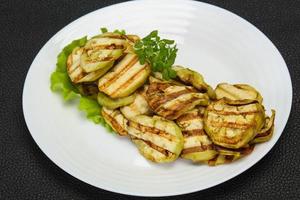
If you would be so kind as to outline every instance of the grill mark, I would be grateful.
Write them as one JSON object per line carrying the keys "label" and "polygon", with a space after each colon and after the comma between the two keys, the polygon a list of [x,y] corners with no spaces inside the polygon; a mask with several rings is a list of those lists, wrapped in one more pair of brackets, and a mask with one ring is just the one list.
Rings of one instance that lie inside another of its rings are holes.
{"label": "grill mark", "polygon": [[114,75],[114,76],[107,80],[100,88],[103,89],[107,87],[114,81],[115,81],[121,76],[125,73],[138,61],[138,57],[135,55],[132,60],[128,63],[127,64],[127,65],[123,67],[123,69],[119,72],[115,74]]}
{"label": "grill mark", "polygon": [[[67,62],[67,68],[68,72],[71,67],[73,63],[73,57],[71,53],[68,57]],[[74,71],[73,69],[72,71]]]}
{"label": "grill mark", "polygon": [[202,145],[200,146],[187,148],[182,150],[181,154],[183,155],[185,154],[198,152],[202,152],[208,150],[212,150],[214,149],[213,145]]}
{"label": "grill mark", "polygon": [[175,140],[177,139],[173,136],[164,131],[161,130],[154,127],[150,127],[142,125],[138,123],[131,121],[129,121],[129,126],[130,126],[144,133],[148,133],[157,135],[166,139],[172,142],[174,140]]}
{"label": "grill mark", "polygon": [[137,72],[128,80],[123,84],[121,85],[115,90],[111,93],[111,97],[112,96],[116,93],[123,88],[129,87],[127,86],[129,85],[143,72],[148,66],[149,65],[145,65],[142,69]]}
{"label": "grill mark", "polygon": [[207,111],[217,114],[222,115],[247,115],[254,114],[259,112],[258,110],[250,111],[243,111],[245,112],[241,111],[242,112],[236,111],[225,111],[221,110],[221,111],[209,108],[208,107]]}
{"label": "grill mark", "polygon": [[102,114],[106,119],[107,117],[110,123],[111,123],[112,127],[119,135],[123,136],[127,135],[127,131],[111,116],[108,114],[103,110],[102,109]]}
{"label": "grill mark", "polygon": [[[77,83],[79,81],[89,73],[84,72],[80,66],[80,64],[75,67],[71,70],[69,69],[72,67],[73,63],[73,55],[72,53],[68,56],[67,61],[67,69],[69,76],[72,81],[72,82]],[[74,72],[75,70],[79,69],[80,71],[80,73],[75,77],[71,78],[71,76]]]}
{"label": "grill mark", "polygon": [[179,104],[176,104],[171,107],[170,106],[170,110],[174,110],[178,111],[179,109],[179,111],[183,109],[184,108],[186,108],[190,106],[194,101],[198,100],[200,99],[196,97],[192,97],[192,98],[186,101],[178,103]]}
{"label": "grill mark", "polygon": [[163,108],[162,106],[158,107],[157,111],[155,111],[166,118],[166,119],[173,120],[179,117],[181,113],[180,112],[180,111],[184,111],[192,105],[195,100],[197,100],[199,99],[194,97],[190,99],[190,100],[176,104],[174,106],[167,109]]}
{"label": "grill mark", "polygon": [[153,143],[152,142],[141,139],[137,139],[140,140],[141,140],[146,143],[149,147],[154,149],[159,152],[163,154],[167,157],[173,154],[173,153],[156,145]]}
{"label": "grill mark", "polygon": [[252,127],[255,127],[255,124],[240,123],[232,122],[219,122],[211,120],[207,122],[209,123],[209,124],[214,127],[220,128],[224,127],[229,128],[240,129],[244,130]]}
{"label": "grill mark", "polygon": [[[235,94],[231,93],[227,90],[221,87],[218,88],[223,91],[223,92],[236,99],[240,99],[240,97]],[[235,87],[235,86],[234,85],[234,87]],[[238,89],[239,89],[239,88],[238,87]]]}
{"label": "grill mark", "polygon": [[202,119],[204,118],[204,114],[202,114],[197,111],[198,112],[188,113],[184,114],[180,116],[177,120],[178,123],[180,123],[188,121],[195,119]]}
{"label": "grill mark", "polygon": [[[75,83],[79,81],[87,75],[87,73],[83,71],[81,67],[79,66],[75,69],[80,68],[80,74],[75,77],[73,81],[74,83],[75,81]],[[73,73],[75,71],[74,69]]]}
{"label": "grill mark", "polygon": [[206,134],[203,129],[196,129],[192,130],[182,130],[182,133],[185,138],[187,138],[193,136],[199,136],[206,135]]}
{"label": "grill mark", "polygon": [[259,138],[268,136],[268,135],[272,134],[273,129],[272,131],[273,127],[272,126],[269,130],[260,134],[257,134],[255,138]]}
{"label": "grill mark", "polygon": [[178,92],[176,92],[172,93],[163,97],[158,96],[153,98],[149,103],[151,103],[151,106],[154,110],[161,105],[171,100],[175,99],[181,95],[186,94],[192,93],[188,90],[186,89]]}
{"label": "grill mark", "polygon": [[80,62],[74,69],[70,70],[71,66],[72,68],[73,62],[73,54],[72,53],[68,56],[67,63],[67,70],[70,74],[73,73],[76,69],[80,67],[81,71],[82,74],[82,70],[80,66]]}

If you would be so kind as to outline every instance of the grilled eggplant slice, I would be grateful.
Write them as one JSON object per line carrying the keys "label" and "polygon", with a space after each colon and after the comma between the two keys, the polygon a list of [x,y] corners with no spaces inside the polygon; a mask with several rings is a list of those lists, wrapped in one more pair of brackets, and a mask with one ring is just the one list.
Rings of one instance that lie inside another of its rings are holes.
{"label": "grilled eggplant slice", "polygon": [[113,63],[99,70],[88,73],[83,70],[80,63],[81,57],[85,49],[77,47],[79,48],[75,48],[71,54],[69,56],[67,60],[67,71],[70,78],[73,83],[90,82],[92,82],[96,80],[104,74],[111,68]]}
{"label": "grilled eggplant slice", "polygon": [[215,145],[215,148],[218,152],[218,154],[212,159],[208,161],[207,162],[208,165],[213,166],[219,165],[222,164],[230,163],[245,156],[250,154],[253,150],[254,149],[254,145],[247,145],[246,147],[238,149],[229,149]]}
{"label": "grilled eggplant slice", "polygon": [[231,148],[236,149],[243,147],[256,136],[257,132],[264,126],[265,118],[264,110],[263,106],[256,101],[245,100],[246,104],[242,104],[242,101],[238,101],[236,105],[234,101],[226,102],[226,99],[222,99],[217,101],[210,104],[207,108],[205,112],[204,119],[204,127],[206,132],[210,137],[214,143],[223,147]]}
{"label": "grilled eggplant slice", "polygon": [[153,77],[149,78],[150,83],[149,87],[146,93],[148,103],[151,109],[157,114],[167,119],[172,120],[177,119],[181,115],[187,111],[193,109],[197,105],[201,105],[206,106],[209,102],[209,98],[205,93],[201,93],[197,91],[197,90],[190,86],[182,86],[171,84],[171,83],[159,80]]}
{"label": "grilled eggplant slice", "polygon": [[129,121],[128,132],[131,137],[132,137],[132,141],[136,144],[139,151],[145,158],[154,162],[162,163],[167,162],[171,162],[177,159],[180,154],[183,147],[183,137],[180,128],[173,122],[157,116],[150,117],[145,115],[140,115],[135,117],[134,117]]}
{"label": "grilled eggplant slice", "polygon": [[271,109],[272,113],[271,117],[266,117],[265,126],[260,130],[251,143],[260,143],[265,142],[271,139],[272,136],[274,131],[275,112],[275,111],[276,110],[272,110]]}
{"label": "grilled eggplant slice", "polygon": [[81,57],[81,62],[80,64],[84,71],[87,72],[91,72],[104,68],[109,65],[112,66],[115,60],[122,56],[125,50],[129,44],[128,43],[126,39],[121,38],[117,38],[115,37],[119,34],[104,34],[94,37],[88,41],[84,47],[84,51]]}
{"label": "grilled eggplant slice", "polygon": [[129,95],[131,96],[121,98],[113,99],[104,94],[105,93],[99,92],[97,98],[98,103],[101,105],[106,107],[110,109],[114,109],[131,104],[132,103],[133,103],[136,97],[136,95],[135,94]]}
{"label": "grilled eggplant slice", "polygon": [[161,80],[159,81],[164,81],[164,82],[172,84],[177,85],[185,86],[186,85],[181,82],[174,80],[175,79],[164,80],[163,77],[162,73],[158,72],[152,72],[152,76],[155,78]]}
{"label": "grilled eggplant slice", "polygon": [[260,103],[262,103],[263,99],[259,92],[256,89],[249,85],[245,84],[236,84],[232,85],[227,83],[222,83],[218,84],[215,90],[217,99],[226,98],[233,100],[246,100],[244,99],[252,100],[256,100]]}
{"label": "grilled eggplant slice", "polygon": [[211,86],[207,84],[204,80],[203,76],[199,73],[190,69],[182,67],[183,66],[173,66],[174,71],[175,70],[178,77],[181,81],[187,84],[191,85],[197,89],[202,92],[207,92],[208,96],[212,99],[216,99],[216,95],[214,91]]}
{"label": "grilled eggplant slice", "polygon": [[112,127],[112,129],[120,135],[123,136],[127,135],[127,126],[128,120],[121,114],[119,110],[115,109],[116,110],[109,109],[105,107],[102,107],[102,112],[101,110],[102,115],[107,123]]}
{"label": "grilled eggplant slice", "polygon": [[141,64],[138,59],[137,54],[129,53],[114,67],[112,72],[110,72],[105,75],[100,79],[98,84],[99,90],[103,92],[112,98],[116,98],[125,97],[133,93],[138,88],[144,84],[150,73],[150,66],[147,64]]}
{"label": "grilled eggplant slice", "polygon": [[184,139],[184,146],[181,155],[183,158],[192,160],[194,162],[198,162],[207,161],[213,159],[217,155],[217,151],[214,149],[214,145],[210,139],[206,134],[204,130],[203,124],[203,120],[205,109],[205,107],[199,107],[187,112],[179,117],[176,122],[181,129]]}
{"label": "grilled eggplant slice", "polygon": [[148,104],[145,98],[142,94],[138,93],[137,92],[135,99],[133,103],[127,106],[121,107],[120,110],[124,116],[128,119],[131,119],[136,116],[141,115],[148,115],[152,114],[152,113]]}

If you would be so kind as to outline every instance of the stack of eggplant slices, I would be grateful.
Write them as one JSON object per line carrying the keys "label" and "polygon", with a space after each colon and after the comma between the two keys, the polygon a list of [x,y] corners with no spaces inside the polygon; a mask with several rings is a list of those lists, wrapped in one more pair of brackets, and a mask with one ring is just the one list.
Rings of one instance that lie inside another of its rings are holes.
{"label": "stack of eggplant slices", "polygon": [[[178,157],[190,160],[196,163],[205,163],[211,166],[232,162],[249,154],[253,151],[255,144],[268,141],[273,135],[275,113],[273,109],[270,117],[266,115],[261,94],[254,88],[246,84],[235,84],[221,83],[214,89],[204,81],[203,75],[186,67],[174,65],[175,58],[178,50],[173,40],[161,39],[156,31],[141,39],[135,35],[129,35],[122,31],[117,30],[111,33],[102,28],[102,33],[89,39],[85,37],[74,41],[62,50],[58,57],[57,68],[51,77],[51,88],[55,91],[70,92],[63,97],[78,96],[92,102],[96,109],[88,117],[96,116],[104,125],[109,127],[119,135],[130,139],[137,148],[142,156],[151,161],[158,163],[174,162]],[[58,74],[62,77],[65,72],[66,77],[59,79]],[[73,90],[68,91],[67,86]]]}

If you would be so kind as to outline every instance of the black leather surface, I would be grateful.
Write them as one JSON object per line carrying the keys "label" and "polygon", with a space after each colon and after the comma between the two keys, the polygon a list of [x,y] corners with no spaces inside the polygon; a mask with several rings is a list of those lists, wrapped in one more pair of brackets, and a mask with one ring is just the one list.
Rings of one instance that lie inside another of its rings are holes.
{"label": "black leather surface", "polygon": [[[59,30],[72,21],[89,12],[119,1],[95,0],[91,1],[77,0],[26,0],[12,0],[6,1],[0,0],[0,54],[1,58],[0,69],[0,92],[1,96],[0,105],[1,128],[0,139],[0,200],[37,199],[137,199],[132,197],[113,193],[90,186],[70,176],[60,169],[45,156],[37,146],[30,135],[23,118],[21,101],[23,84],[28,69],[35,56],[47,40]],[[186,195],[173,197],[175,199],[282,199],[300,199],[300,82],[300,0],[282,0],[210,0],[209,3],[214,4],[229,10],[243,17],[255,25],[270,38],[282,54],[289,68],[293,83],[293,106],[289,121],[279,141],[267,156],[250,169],[234,179],[215,187],[199,192]]]}

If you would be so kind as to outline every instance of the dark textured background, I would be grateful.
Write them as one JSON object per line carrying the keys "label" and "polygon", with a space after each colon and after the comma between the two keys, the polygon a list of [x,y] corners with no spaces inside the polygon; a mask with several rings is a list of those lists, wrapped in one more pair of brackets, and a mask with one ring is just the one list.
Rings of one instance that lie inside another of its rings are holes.
{"label": "dark textured background", "polygon": [[[26,0],[0,0],[0,83],[0,92],[1,96],[0,107],[0,123],[1,127],[0,144],[0,200],[9,199],[15,200],[22,199],[102,199],[133,199],[133,197],[108,192],[88,185],[70,176],[60,169],[45,156],[37,146],[30,135],[23,118],[21,101],[24,79],[32,61],[40,49],[51,36],[70,22],[87,13],[105,6],[113,4],[120,1],[95,0],[91,1],[77,0]],[[263,159],[250,169],[234,179],[215,187],[200,192],[174,197],[174,199],[266,199],[300,199],[300,113],[300,24],[300,0],[293,0],[211,0],[206,2],[220,6],[237,14],[251,22],[266,34],[278,48],[287,63],[292,77],[294,94],[292,113],[282,136],[273,149]]]}

